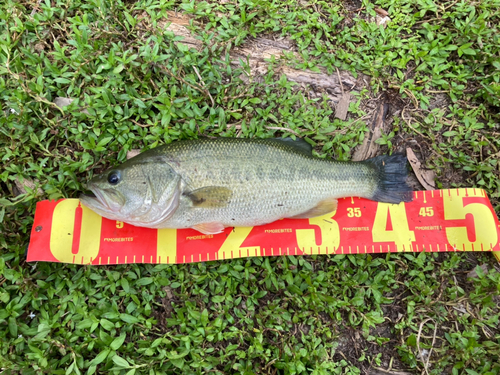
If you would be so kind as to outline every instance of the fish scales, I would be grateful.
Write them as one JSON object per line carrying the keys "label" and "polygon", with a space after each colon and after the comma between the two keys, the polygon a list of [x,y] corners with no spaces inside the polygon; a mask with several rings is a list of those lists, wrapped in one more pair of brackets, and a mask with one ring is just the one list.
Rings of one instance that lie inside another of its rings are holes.
{"label": "fish scales", "polygon": [[251,226],[271,222],[281,218],[294,216],[306,211],[323,199],[354,195],[363,195],[371,194],[375,186],[369,183],[361,187],[358,182],[371,177],[372,172],[368,167],[352,168],[350,164],[315,158],[299,151],[287,144],[263,140],[259,142],[235,142],[231,139],[223,139],[217,142],[203,140],[195,145],[188,143],[173,143],[168,152],[176,156],[174,169],[181,175],[186,176],[187,190],[195,190],[207,186],[227,186],[234,192],[227,207],[211,209],[190,209],[191,202],[187,198],[181,199],[181,204],[169,223],[175,227],[190,226],[205,222],[220,221],[227,226]]}
{"label": "fish scales", "polygon": [[[343,162],[314,157],[305,141],[285,141],[278,139],[252,139],[218,138],[174,142],[145,152],[91,181],[88,186],[102,201],[99,207],[88,198],[82,197],[82,202],[102,214],[106,213],[110,217],[117,217],[126,207],[108,213],[105,205],[114,206],[108,195],[121,195],[120,201],[135,201],[140,200],[140,194],[136,193],[138,183],[127,182],[127,176],[132,175],[146,186],[143,196],[150,196],[149,210],[157,215],[160,209],[150,207],[157,200],[167,204],[168,199],[161,197],[171,188],[173,179],[178,178],[175,202],[176,207],[164,219],[156,217],[148,222],[146,216],[132,214],[120,220],[137,225],[159,228],[194,228],[206,233],[216,233],[229,226],[251,226],[265,224],[282,218],[316,214],[327,208],[334,208],[334,198],[356,196],[395,203],[408,199],[408,188],[404,181],[406,174],[406,159],[395,156],[386,156],[363,162]],[[121,179],[115,187],[105,186],[113,173],[118,173]],[[140,206],[136,201],[132,206]],[[385,175],[384,168],[389,168]]]}

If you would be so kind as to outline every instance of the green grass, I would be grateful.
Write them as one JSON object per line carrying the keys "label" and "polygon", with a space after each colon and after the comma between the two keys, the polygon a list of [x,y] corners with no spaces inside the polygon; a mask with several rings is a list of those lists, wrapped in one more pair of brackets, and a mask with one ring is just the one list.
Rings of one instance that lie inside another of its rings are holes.
{"label": "green grass", "polygon": [[[500,210],[499,174],[500,40],[500,1],[379,0],[374,2],[340,1],[243,1],[235,2],[137,1],[45,1],[32,13],[35,2],[6,0],[0,7],[0,180],[0,362],[5,374],[176,374],[180,373],[359,374],[372,367],[436,374],[500,374],[500,274],[491,254],[397,254],[370,256],[337,256],[257,258],[173,266],[136,265],[109,267],[88,267],[24,262],[24,256],[37,200],[77,197],[87,179],[110,165],[125,159],[128,149],[152,147],[174,140],[207,136],[274,137],[296,133],[315,146],[316,155],[348,160],[368,129],[360,118],[367,113],[366,99],[387,90],[406,105],[404,118],[396,114],[391,130],[380,141],[383,151],[401,150],[411,140],[417,141],[427,166],[436,169],[439,187],[480,187],[486,189],[496,209]],[[327,97],[309,99],[306,91],[272,72],[279,65],[336,73],[336,68],[372,76],[370,90],[363,90],[352,107],[347,122],[336,119]],[[270,35],[287,36],[296,44],[299,55],[273,62],[262,82],[244,83],[240,78],[247,68],[230,66],[227,51],[251,37]],[[157,26],[169,9],[192,15],[198,21],[190,26],[205,45],[199,52],[180,44],[173,34]],[[377,6],[388,11],[392,21],[384,30],[369,20]],[[37,196],[36,188],[16,197],[15,180],[34,180],[44,193]],[[52,103],[57,96],[78,99],[62,111]],[[466,272],[486,263],[488,275],[478,269],[478,278],[467,279]],[[149,22],[137,22],[136,17],[146,12]],[[435,105],[438,94],[445,97],[444,104]]]}

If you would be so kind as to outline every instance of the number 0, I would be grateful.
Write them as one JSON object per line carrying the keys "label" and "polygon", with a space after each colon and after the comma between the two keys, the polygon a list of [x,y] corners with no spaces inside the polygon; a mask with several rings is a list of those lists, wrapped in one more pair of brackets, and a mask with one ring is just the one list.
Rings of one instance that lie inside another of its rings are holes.
{"label": "number 0", "polygon": [[[96,258],[99,252],[102,217],[84,206],[79,206],[79,201],[73,199],[60,201],[54,209],[50,239],[50,249],[54,257],[59,261],[65,263],[72,263],[85,264],[89,263]],[[80,240],[78,244],[78,251],[76,255],[72,253],[73,240],[75,233],[75,229],[80,231]],[[77,209],[81,209],[81,228],[75,228],[75,214]]]}

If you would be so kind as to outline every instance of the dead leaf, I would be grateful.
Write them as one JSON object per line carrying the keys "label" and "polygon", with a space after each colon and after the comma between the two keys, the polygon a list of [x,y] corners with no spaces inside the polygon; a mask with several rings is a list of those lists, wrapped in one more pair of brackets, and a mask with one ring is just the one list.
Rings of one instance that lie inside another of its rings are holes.
{"label": "dead leaf", "polygon": [[138,149],[133,149],[129,151],[127,151],[126,158],[127,160],[140,154],[140,150]]}
{"label": "dead leaf", "polygon": [[[474,269],[467,273],[467,278],[477,278],[478,276],[478,275],[475,268]],[[483,271],[485,275],[487,275],[489,271],[488,272],[488,268],[487,264],[481,264],[483,265],[479,266]]]}
{"label": "dead leaf", "polygon": [[391,18],[387,16],[382,16],[378,14],[374,17],[370,17],[370,22],[376,23],[377,26],[382,26],[385,28],[388,23],[391,22]]}
{"label": "dead leaf", "polygon": [[[68,98],[62,97],[56,97],[54,100],[54,104],[58,107],[62,109],[67,106],[71,104],[75,99]],[[89,114],[90,113],[86,110],[88,109],[84,109],[80,112],[87,114]]]}
{"label": "dead leaf", "polygon": [[382,26],[385,27],[390,21],[391,23],[391,18],[387,16],[383,17],[377,16],[376,19],[376,23],[378,26]]}
{"label": "dead leaf", "polygon": [[54,100],[54,104],[57,106],[62,109],[63,108],[69,105],[73,102],[74,99],[62,97],[56,97]]}
{"label": "dead leaf", "polygon": [[36,184],[32,181],[28,179],[24,178],[21,182],[21,177],[17,177],[14,181],[15,186],[18,190],[18,194],[16,195],[24,194],[28,193],[27,187],[30,190],[34,190],[36,189],[37,196],[39,195],[43,195],[43,190],[40,188],[36,188]]}
{"label": "dead leaf", "polygon": [[172,289],[169,287],[164,287],[164,290],[166,293],[168,300],[172,300],[173,298]]}
{"label": "dead leaf", "polygon": [[389,15],[389,13],[385,10],[381,8],[374,8],[375,12],[379,14],[380,16],[384,17]]}
{"label": "dead leaf", "polygon": [[34,47],[36,51],[41,52],[45,50],[45,45],[42,43],[36,43]]}
{"label": "dead leaf", "polygon": [[435,182],[436,174],[434,170],[427,169],[421,166],[420,162],[411,148],[408,147],[406,150],[408,160],[410,163],[417,178],[423,187],[427,190],[432,190],[436,189]]}
{"label": "dead leaf", "polygon": [[365,135],[365,137],[361,146],[357,148],[353,155],[352,161],[360,161],[368,159],[376,156],[378,152],[380,147],[375,141],[381,137],[385,118],[387,111],[388,105],[384,103],[381,103],[374,117],[371,128]]}
{"label": "dead leaf", "polygon": [[347,115],[349,107],[350,99],[351,96],[349,92],[345,92],[342,96],[336,106],[335,111],[335,117],[340,119],[342,120],[346,120]]}

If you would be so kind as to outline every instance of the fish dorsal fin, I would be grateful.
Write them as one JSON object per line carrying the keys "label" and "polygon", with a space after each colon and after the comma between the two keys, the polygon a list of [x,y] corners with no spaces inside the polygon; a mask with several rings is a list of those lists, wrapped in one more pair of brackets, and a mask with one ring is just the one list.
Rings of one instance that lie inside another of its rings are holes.
{"label": "fish dorsal fin", "polygon": [[188,198],[192,201],[193,207],[202,208],[221,208],[225,207],[229,204],[232,194],[232,190],[228,188],[224,187],[216,186],[210,186],[208,187],[204,187],[185,194]]}
{"label": "fish dorsal fin", "polygon": [[320,201],[315,207],[314,207],[307,211],[295,216],[290,217],[296,219],[303,219],[316,217],[320,216],[325,215],[334,211],[336,211],[338,202],[337,199],[331,198]]}
{"label": "fish dorsal fin", "polygon": [[299,151],[308,155],[312,155],[312,146],[304,140],[299,138],[295,139],[295,140],[291,138],[274,138],[275,141],[285,144],[292,147],[297,151]]}
{"label": "fish dorsal fin", "polygon": [[223,232],[224,228],[225,228],[223,224],[219,222],[211,222],[209,223],[203,223],[193,226],[192,228],[204,234],[217,234]]}

